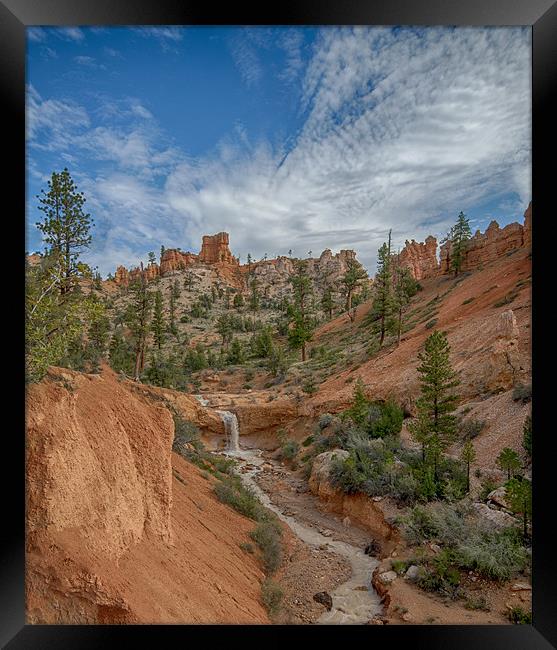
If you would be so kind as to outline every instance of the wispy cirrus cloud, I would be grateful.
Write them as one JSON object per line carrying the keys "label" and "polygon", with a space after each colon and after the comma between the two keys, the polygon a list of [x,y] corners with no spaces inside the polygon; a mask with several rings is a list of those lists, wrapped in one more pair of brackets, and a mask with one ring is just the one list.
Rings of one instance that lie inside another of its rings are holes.
{"label": "wispy cirrus cloud", "polygon": [[[374,270],[376,252],[392,227],[394,248],[404,245],[404,239],[444,233],[459,213],[493,200],[517,219],[531,198],[530,30],[517,28],[455,28],[401,29],[357,27],[323,29],[309,52],[295,31],[276,35],[273,47],[280,42],[285,54],[284,79],[300,79],[300,127],[294,137],[277,144],[252,134],[240,121],[210,152],[193,158],[176,148],[145,103],[128,98],[99,102],[95,111],[65,100],[42,98],[31,88],[28,101],[32,145],[65,154],[86,156],[103,167],[97,174],[80,175],[80,184],[101,221],[101,234],[90,254],[105,274],[119,263],[135,263],[160,245],[198,248],[203,234],[229,230],[232,249],[243,256],[284,253],[291,249],[299,256],[329,248],[354,248],[370,272]],[[262,53],[272,46],[262,32],[234,40],[233,55],[244,82],[254,93],[266,73]]]}

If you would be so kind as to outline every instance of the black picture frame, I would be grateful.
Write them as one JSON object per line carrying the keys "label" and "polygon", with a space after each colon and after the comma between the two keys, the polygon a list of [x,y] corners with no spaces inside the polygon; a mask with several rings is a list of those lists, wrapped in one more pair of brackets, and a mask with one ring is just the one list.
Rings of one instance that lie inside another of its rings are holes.
{"label": "black picture frame", "polygon": [[[414,0],[324,2],[319,0],[284,3],[280,6],[249,8],[232,3],[222,10],[199,3],[161,0],[0,0],[0,34],[1,96],[5,115],[3,125],[3,159],[10,161],[3,174],[4,186],[12,191],[11,221],[17,223],[25,211],[25,27],[33,25],[105,25],[286,24],[457,25],[528,25],[532,27],[533,193],[534,234],[533,239],[534,278],[533,285],[533,363],[536,403],[532,415],[537,436],[533,462],[534,483],[533,626],[375,626],[331,627],[309,626],[44,626],[25,624],[24,583],[24,513],[25,495],[24,472],[24,403],[18,412],[23,418],[23,426],[4,428],[2,479],[6,482],[2,494],[5,507],[2,516],[2,554],[0,560],[0,643],[7,648],[97,648],[136,643],[165,647],[198,640],[210,648],[216,635],[226,642],[235,640],[283,647],[291,637],[299,643],[314,643],[322,638],[332,641],[386,645],[406,643],[412,648],[541,649],[557,647],[556,561],[552,555],[552,458],[553,431],[548,404],[544,394],[549,387],[541,377],[551,339],[549,311],[544,317],[544,306],[552,293],[543,286],[552,268],[547,262],[553,258],[548,228],[551,224],[550,171],[555,139],[554,117],[557,113],[554,89],[557,85],[557,4],[552,0]],[[10,265],[14,275],[23,278],[23,248],[10,244],[15,259]],[[19,305],[23,314],[23,293],[20,286],[10,306]],[[11,340],[23,342],[23,329],[17,329]],[[25,241],[25,223],[23,218],[17,234]],[[14,382],[14,390],[24,392],[23,369],[21,385]],[[22,360],[15,360],[11,368],[23,368]]]}

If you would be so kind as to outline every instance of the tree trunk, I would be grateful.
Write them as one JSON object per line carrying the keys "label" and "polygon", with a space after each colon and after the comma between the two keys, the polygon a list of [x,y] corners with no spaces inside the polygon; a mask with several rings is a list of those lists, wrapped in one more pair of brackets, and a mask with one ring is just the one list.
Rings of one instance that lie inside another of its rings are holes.
{"label": "tree trunk", "polygon": [[306,361],[306,344],[305,341],[302,345],[302,361]]}

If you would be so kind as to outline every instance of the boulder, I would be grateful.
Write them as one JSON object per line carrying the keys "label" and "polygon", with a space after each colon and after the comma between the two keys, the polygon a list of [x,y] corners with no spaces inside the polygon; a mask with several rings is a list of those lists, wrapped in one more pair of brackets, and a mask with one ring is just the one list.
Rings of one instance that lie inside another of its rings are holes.
{"label": "boulder", "polygon": [[323,592],[319,592],[313,595],[313,600],[325,606],[328,611],[332,610],[333,603],[331,595],[324,591]]}
{"label": "boulder", "polygon": [[385,585],[388,585],[392,583],[397,577],[397,575],[395,571],[386,571],[388,572],[380,573],[378,577],[381,582]]}

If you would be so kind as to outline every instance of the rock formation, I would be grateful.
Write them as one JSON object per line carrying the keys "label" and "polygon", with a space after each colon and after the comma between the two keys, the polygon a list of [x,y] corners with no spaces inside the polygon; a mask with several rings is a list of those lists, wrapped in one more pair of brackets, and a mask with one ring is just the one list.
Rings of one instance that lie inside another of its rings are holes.
{"label": "rock formation", "polygon": [[424,243],[419,243],[414,240],[410,242],[406,241],[405,246],[398,256],[399,262],[403,268],[408,268],[416,280],[426,279],[435,275],[438,271],[438,263],[436,254],[437,248],[437,242],[436,238],[432,236],[428,236]]}
{"label": "rock formation", "polygon": [[[531,221],[532,211],[530,203],[524,214],[524,225],[514,222],[502,228],[493,220],[483,234],[478,230],[469,241],[462,265],[462,271],[474,270],[481,266],[494,261],[506,254],[523,247],[529,248],[531,244]],[[446,242],[440,248],[440,262],[437,261],[437,241],[434,237],[428,236],[424,243],[419,243],[414,240],[410,242],[406,241],[405,246],[399,254],[398,258],[403,267],[409,268],[413,276],[417,280],[425,279],[450,272],[451,254],[451,242]]]}
{"label": "rock formation", "polygon": [[221,232],[214,235],[204,235],[202,241],[202,248],[199,257],[200,261],[209,264],[221,263],[232,264],[238,264],[238,260],[233,256],[229,248],[229,234],[225,232]]}

